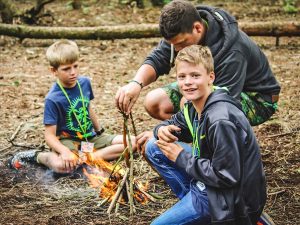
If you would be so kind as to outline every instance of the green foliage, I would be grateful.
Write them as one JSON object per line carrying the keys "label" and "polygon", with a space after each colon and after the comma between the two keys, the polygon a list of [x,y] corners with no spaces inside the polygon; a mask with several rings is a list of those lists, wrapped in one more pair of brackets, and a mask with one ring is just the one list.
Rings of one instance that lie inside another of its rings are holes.
{"label": "green foliage", "polygon": [[0,86],[16,86],[17,87],[22,83],[18,80],[14,80],[13,82],[9,83],[0,83]]}
{"label": "green foliage", "polygon": [[87,6],[83,6],[82,9],[83,14],[87,15],[88,13],[89,15],[90,10],[91,9]]}
{"label": "green foliage", "polygon": [[285,0],[284,3],[284,4],[283,8],[284,12],[291,14],[296,13],[298,12],[298,8],[294,5],[296,5],[296,1],[294,0]]}
{"label": "green foliage", "polygon": [[151,0],[152,5],[155,6],[162,6],[169,3],[170,2],[172,1],[170,0]]}
{"label": "green foliage", "polygon": [[73,2],[72,1],[68,1],[65,5],[66,5],[66,9],[69,11],[73,10],[73,5],[72,4]]}

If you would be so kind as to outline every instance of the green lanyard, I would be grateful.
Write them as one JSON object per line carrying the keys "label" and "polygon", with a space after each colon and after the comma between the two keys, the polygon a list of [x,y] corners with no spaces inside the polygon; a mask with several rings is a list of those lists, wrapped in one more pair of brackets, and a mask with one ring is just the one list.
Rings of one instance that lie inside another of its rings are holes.
{"label": "green lanyard", "polygon": [[[195,151],[197,148],[197,154],[200,158],[200,150],[199,146],[198,137],[199,125],[194,129],[190,119],[189,116],[189,114],[188,105],[185,105],[184,108],[184,116],[186,121],[191,134],[193,138],[193,146],[192,153],[194,156],[196,155]],[[201,136],[200,139],[203,139]]]}
{"label": "green lanyard", "polygon": [[[193,138],[193,148],[192,153],[195,157],[196,154],[199,158],[200,156],[200,149],[199,145],[198,138],[199,124],[194,131]],[[197,150],[197,155],[195,152],[196,148]]]}
{"label": "green lanyard", "polygon": [[70,105],[70,107],[83,133],[83,135],[85,138],[86,140],[86,136],[85,136],[87,128],[87,117],[86,110],[84,102],[84,99],[81,87],[79,82],[77,80],[78,88],[79,88],[82,101],[82,103],[84,110],[84,128],[81,124],[81,123],[78,118],[75,112],[75,110],[72,105],[71,101],[67,93],[64,88],[60,83],[58,79],[57,82],[57,83],[67,99]]}
{"label": "green lanyard", "polygon": [[[190,119],[189,116],[189,114],[188,105],[185,105],[184,108],[184,116],[186,121],[191,134],[193,138],[193,147],[192,154],[195,155],[196,155],[195,151],[197,148],[197,156],[200,157],[200,150],[198,138],[199,134],[199,123],[196,127],[196,129],[194,129]],[[206,136],[205,134],[200,136],[200,140],[204,139]]]}

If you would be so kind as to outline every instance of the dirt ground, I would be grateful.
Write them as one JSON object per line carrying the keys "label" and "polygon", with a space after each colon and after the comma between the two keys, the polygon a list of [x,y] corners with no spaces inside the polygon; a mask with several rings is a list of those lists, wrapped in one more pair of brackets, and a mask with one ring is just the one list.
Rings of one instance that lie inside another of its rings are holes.
{"label": "dirt ground", "polygon": [[[50,171],[39,167],[29,166],[15,172],[6,166],[7,160],[13,153],[27,149],[25,145],[34,148],[47,148],[43,138],[43,116],[44,98],[55,79],[49,72],[45,56],[46,47],[54,41],[25,39],[21,41],[14,38],[0,37],[0,127],[0,224],[147,224],[178,200],[175,197],[159,176],[150,169],[146,162],[139,158],[135,159],[135,176],[142,181],[149,181],[149,192],[153,192],[164,198],[144,205],[136,204],[137,213],[129,220],[129,204],[121,205],[118,214],[106,215],[108,204],[99,207],[98,190],[92,189],[81,175],[57,177]],[[282,87],[278,111],[269,122],[254,128],[260,144],[268,185],[268,198],[265,210],[274,220],[276,224],[296,225],[300,220],[299,188],[300,178],[300,136],[299,132],[300,110],[300,73],[300,37],[281,37],[279,46],[275,46],[275,37],[253,37],[267,56],[274,72]],[[160,39],[150,38],[148,39],[132,39],[108,41],[77,41],[81,52],[80,68],[81,73],[91,78],[95,97],[93,104],[101,122],[108,132],[121,134],[123,118],[114,106],[114,96],[118,88],[130,80],[148,52],[155,47]],[[133,23],[157,23],[160,8],[135,9],[130,6],[120,6],[112,1],[87,1],[88,10],[67,10],[66,1],[57,1],[46,6],[46,9],[52,12],[55,20],[52,24],[58,26],[86,26]],[[225,8],[237,17],[239,21],[251,21],[299,20],[299,15],[283,14],[282,5],[275,1],[275,5],[271,5],[271,1],[222,1],[211,3],[210,4]],[[159,121],[149,118],[142,105],[146,93],[150,90],[175,80],[174,75],[160,77],[158,81],[143,90],[142,94],[133,111],[133,115],[138,132],[152,129]],[[21,1],[26,8],[30,1]],[[43,22],[50,25],[48,20]]]}

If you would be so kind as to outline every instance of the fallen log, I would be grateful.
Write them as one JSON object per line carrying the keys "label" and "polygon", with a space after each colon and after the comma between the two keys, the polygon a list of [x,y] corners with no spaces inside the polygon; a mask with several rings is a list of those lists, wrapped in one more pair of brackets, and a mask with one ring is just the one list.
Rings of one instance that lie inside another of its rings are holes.
{"label": "fallen log", "polygon": [[[58,39],[62,38],[71,39],[94,40],[107,40],[131,38],[140,38],[161,37],[157,24],[122,25],[112,26],[84,27],[46,27],[18,25],[4,24],[0,24],[0,35],[12,36],[24,39],[24,38],[45,39]],[[240,22],[239,27],[250,36],[272,36],[276,37],[287,36],[300,36],[300,21],[282,21],[280,22]]]}

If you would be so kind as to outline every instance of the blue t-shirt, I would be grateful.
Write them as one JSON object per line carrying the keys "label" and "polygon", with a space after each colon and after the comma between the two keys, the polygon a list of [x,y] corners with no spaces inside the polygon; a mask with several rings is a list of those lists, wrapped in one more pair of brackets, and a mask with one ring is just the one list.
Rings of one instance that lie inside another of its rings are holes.
{"label": "blue t-shirt", "polygon": [[[68,100],[63,92],[57,83],[54,84],[48,93],[45,99],[44,120],[44,125],[56,125],[57,127],[56,135],[62,137],[80,139],[91,137],[95,135],[92,122],[90,118],[89,111],[90,100],[94,99],[93,93],[90,80],[88,78],[80,76],[78,80],[82,90],[84,102],[84,107],[83,107],[81,94],[77,83],[73,88],[64,88],[71,102],[74,112],[73,111]],[[77,121],[77,118],[80,123],[81,127]],[[87,131],[83,133],[82,129]],[[85,120],[85,113],[86,115],[86,123]],[[76,115],[75,118],[74,111]]]}

